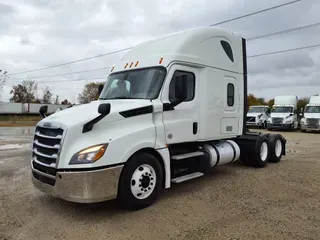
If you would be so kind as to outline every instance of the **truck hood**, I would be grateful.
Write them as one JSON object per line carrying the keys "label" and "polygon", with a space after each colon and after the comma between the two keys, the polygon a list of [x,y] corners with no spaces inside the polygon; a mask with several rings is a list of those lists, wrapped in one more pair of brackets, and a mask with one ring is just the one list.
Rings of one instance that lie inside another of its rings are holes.
{"label": "truck hood", "polygon": [[263,113],[249,113],[248,111],[247,116],[248,117],[256,117],[260,115],[263,115]]}
{"label": "truck hood", "polygon": [[98,116],[99,117],[98,108],[101,103],[111,103],[111,108],[110,112],[105,118],[108,122],[112,121],[112,122],[123,118],[119,113],[119,112],[137,108],[142,107],[148,106],[151,104],[150,100],[136,100],[128,99],[122,100],[103,100],[93,101],[89,103],[71,107],[61,111],[55,113],[41,120],[40,123],[49,121],[54,122],[60,123],[68,127],[75,125],[84,124]]}
{"label": "truck hood", "polygon": [[289,117],[290,113],[271,113],[270,116],[271,118],[275,117],[284,118]]}
{"label": "truck hood", "polygon": [[304,118],[320,118],[320,113],[304,113]]}

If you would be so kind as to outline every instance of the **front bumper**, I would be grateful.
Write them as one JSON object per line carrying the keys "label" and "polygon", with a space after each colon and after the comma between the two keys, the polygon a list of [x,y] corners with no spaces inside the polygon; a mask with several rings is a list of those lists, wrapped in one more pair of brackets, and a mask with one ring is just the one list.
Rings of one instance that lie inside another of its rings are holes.
{"label": "front bumper", "polygon": [[57,168],[55,175],[45,173],[37,169],[36,170],[32,162],[32,182],[36,188],[52,196],[60,198],[68,201],[82,203],[89,203],[100,202],[117,198],[118,188],[118,182],[124,165],[89,171],[74,170],[70,171],[60,171]]}
{"label": "front bumper", "polygon": [[310,131],[315,131],[320,132],[320,125],[316,127],[311,127],[304,124],[301,124],[301,130]]}
{"label": "front bumper", "polygon": [[267,123],[267,128],[270,129],[278,129],[287,130],[292,129],[292,123],[290,124],[277,124]]}

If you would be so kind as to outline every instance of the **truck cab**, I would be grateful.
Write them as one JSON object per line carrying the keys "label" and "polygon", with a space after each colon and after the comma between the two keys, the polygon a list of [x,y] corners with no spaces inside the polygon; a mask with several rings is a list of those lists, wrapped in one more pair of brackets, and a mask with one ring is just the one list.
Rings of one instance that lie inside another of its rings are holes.
{"label": "truck cab", "polygon": [[272,130],[276,129],[281,130],[294,130],[298,129],[299,125],[298,119],[297,108],[298,97],[289,95],[287,96],[276,96],[274,100],[274,104],[272,107],[270,116],[267,121],[267,126],[268,130]]}
{"label": "truck cab", "polygon": [[302,132],[311,131],[320,131],[320,96],[311,96],[309,102],[306,106],[303,112],[303,117],[300,122]]}
{"label": "truck cab", "polygon": [[262,105],[257,105],[255,106],[250,106],[247,114],[247,118],[246,125],[249,127],[255,126],[253,127],[267,128],[267,119],[269,118],[270,110],[268,106]]}
{"label": "truck cab", "polygon": [[222,29],[209,27],[203,27],[176,33],[143,43],[135,47],[123,56],[121,60],[112,68],[103,87],[98,100],[87,104],[75,106],[53,114],[40,121],[36,126],[31,164],[32,180],[36,188],[53,196],[74,202],[89,203],[118,198],[126,208],[134,209],[146,207],[154,202],[162,190],[182,182],[203,176],[208,169],[235,162],[241,158],[245,164],[257,167],[265,167],[269,161],[278,162],[285,153],[285,139],[280,135],[262,135],[258,133],[248,133],[245,126],[247,103],[247,76],[245,39]]}

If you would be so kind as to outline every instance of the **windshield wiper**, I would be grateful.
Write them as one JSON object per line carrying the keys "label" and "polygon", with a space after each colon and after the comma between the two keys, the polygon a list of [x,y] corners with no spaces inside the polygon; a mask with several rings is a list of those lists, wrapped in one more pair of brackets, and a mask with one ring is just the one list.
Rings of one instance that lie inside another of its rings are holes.
{"label": "windshield wiper", "polygon": [[99,100],[104,100],[119,99],[137,99],[132,97],[120,96],[122,97],[118,97],[104,98],[99,98]]}

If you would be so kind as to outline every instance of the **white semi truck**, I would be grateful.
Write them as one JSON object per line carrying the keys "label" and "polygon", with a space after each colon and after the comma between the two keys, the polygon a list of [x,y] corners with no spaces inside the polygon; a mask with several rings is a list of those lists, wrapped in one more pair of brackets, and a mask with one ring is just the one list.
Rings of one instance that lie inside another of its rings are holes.
{"label": "white semi truck", "polygon": [[214,167],[235,162],[240,159],[246,164],[257,167],[264,167],[269,162],[278,162],[285,153],[286,139],[278,134],[269,134],[251,133],[246,130],[247,86],[246,41],[241,37],[221,29],[206,27],[183,31],[140,44],[125,54],[118,64],[113,67],[101,92],[98,100],[61,111],[42,119],[36,126],[31,164],[33,182],[35,187],[53,196],[74,202],[87,203],[98,202],[116,198],[128,209],[138,209],[146,207],[154,203],[161,191],[181,182],[203,176],[206,171]]}
{"label": "white semi truck", "polygon": [[298,97],[294,95],[284,95],[282,96],[276,96],[274,99],[274,104],[272,108],[270,116],[267,121],[267,126],[268,130],[278,129],[281,130],[293,130],[298,129],[299,125],[297,110]]}
{"label": "white semi truck", "polygon": [[320,131],[320,96],[311,96],[309,102],[306,106],[304,110],[303,117],[300,122],[301,130],[302,132],[311,131]]}
{"label": "white semi truck", "polygon": [[250,106],[248,111],[247,114],[246,125],[249,127],[253,127],[267,128],[267,119],[269,118],[270,110],[268,106],[262,105],[257,105],[255,106]]}

